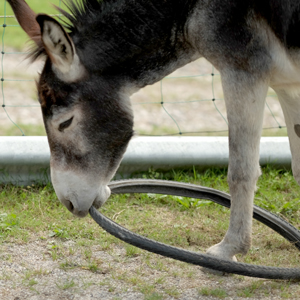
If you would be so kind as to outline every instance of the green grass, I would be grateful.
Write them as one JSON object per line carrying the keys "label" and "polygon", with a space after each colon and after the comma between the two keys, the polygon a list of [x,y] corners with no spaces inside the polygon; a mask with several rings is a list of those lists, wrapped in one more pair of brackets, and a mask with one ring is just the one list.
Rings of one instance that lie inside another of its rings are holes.
{"label": "green grass", "polygon": [[[79,219],[68,213],[58,200],[51,185],[41,186],[16,187],[11,185],[4,186],[0,187],[0,208],[1,236],[2,242],[14,239],[24,239],[24,231],[29,236],[38,229],[41,239],[46,231],[48,237],[54,237],[59,239],[78,238],[95,240],[107,234],[99,231],[90,218]],[[218,216],[224,213],[228,216],[228,210],[210,201],[174,196],[147,194],[139,194],[133,195],[123,194],[112,196],[102,209],[107,215],[127,224],[134,229],[138,229],[157,238],[161,238],[168,242],[182,246],[186,246],[186,237],[181,235],[182,233],[196,235],[190,228],[191,220],[186,222],[185,217],[193,217],[205,209],[205,214],[209,214],[210,218],[202,220],[206,224],[213,222],[223,230],[227,227],[222,225],[223,221],[218,224]],[[255,204],[281,215],[299,227],[300,213],[300,189],[289,171],[275,169],[268,167],[263,169],[263,173],[258,182],[258,190],[255,197]],[[166,179],[184,182],[191,182],[228,192],[226,169],[210,169],[203,172],[197,172],[196,170],[184,171],[177,170],[166,173],[160,173],[151,171],[142,177],[156,179]],[[166,223],[167,227],[172,227],[174,235],[166,237],[164,232],[158,230],[153,226],[152,221]],[[176,214],[176,221],[153,218],[153,212],[158,209],[169,216],[170,212]],[[126,251],[128,256],[135,256],[139,252],[133,247],[129,245]],[[143,226],[139,226],[141,219],[150,219]],[[133,213],[137,218],[130,218]]]}
{"label": "green grass", "polygon": [[226,297],[227,295],[226,291],[222,289],[218,288],[208,288],[206,287],[199,290],[199,295],[204,296],[211,296],[216,297],[222,299]]}
{"label": "green grass", "polygon": [[[38,240],[45,244],[45,254],[65,272],[71,272],[77,268],[93,274],[110,274],[115,281],[120,281],[145,295],[145,299],[163,299],[168,295],[179,299],[182,291],[168,284],[170,275],[175,280],[180,278],[189,281],[195,281],[195,269],[187,269],[189,265],[162,258],[123,243],[100,229],[89,216],[83,219],[76,218],[63,207],[57,199],[53,188],[50,184],[46,186],[31,186],[17,187],[10,185],[0,186],[0,245],[15,244],[27,244]],[[164,243],[196,251],[203,251],[213,244],[221,240],[228,228],[229,211],[225,208],[208,201],[153,194],[123,194],[112,196],[101,210],[104,214],[133,231]],[[300,229],[300,204],[298,196],[300,189],[293,178],[291,172],[268,167],[263,169],[263,174],[259,180],[255,203],[285,218]],[[237,259],[249,263],[287,267],[298,267],[300,263],[299,252],[281,237],[255,220],[253,232],[253,245],[248,255]],[[165,173],[150,171],[142,175],[148,178],[165,179],[196,183],[228,192],[226,169],[211,169],[201,172],[194,170],[178,170]],[[275,294],[287,299],[291,294],[290,286],[285,283],[276,283],[271,289],[261,281],[254,281],[249,284],[233,291],[225,286],[198,288],[199,295],[216,297],[221,299],[228,296],[253,297],[261,294],[269,296]],[[140,268],[131,273],[125,270],[114,269],[93,253],[93,247],[109,253],[113,252],[115,247],[124,249],[124,256],[115,256],[113,264],[121,263],[126,265],[126,261],[138,259]],[[46,270],[25,272],[22,285],[32,288],[38,286],[40,277],[47,274]],[[72,290],[76,284],[76,280],[71,277],[66,280],[57,281],[56,285],[59,290]],[[113,294],[116,288],[109,283],[102,282]],[[4,280],[14,280],[9,274],[0,274]],[[73,258],[79,255],[83,258],[75,262]],[[73,241],[72,245],[65,246],[65,241]],[[11,257],[7,255],[4,259],[11,261]],[[158,275],[151,279],[151,273]],[[237,281],[243,277],[235,276]]]}

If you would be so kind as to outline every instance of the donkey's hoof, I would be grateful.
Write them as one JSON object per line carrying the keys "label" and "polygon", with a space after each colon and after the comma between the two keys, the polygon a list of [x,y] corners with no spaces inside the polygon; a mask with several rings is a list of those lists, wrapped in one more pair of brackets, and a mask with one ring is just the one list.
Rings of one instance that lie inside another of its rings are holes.
{"label": "donkey's hoof", "polygon": [[[221,259],[232,261],[237,261],[237,259],[235,255],[229,255],[228,251],[226,251],[226,247],[222,247],[220,243],[209,248],[206,252],[206,254],[207,254],[217,257]],[[204,273],[208,273],[221,276],[228,275],[228,273],[211,269],[203,267],[201,269]]]}
{"label": "donkey's hoof", "polygon": [[209,248],[206,252],[206,254],[218,257],[221,259],[233,261],[237,261],[237,260],[234,254],[237,252],[233,250],[235,248],[230,245],[221,242]]}

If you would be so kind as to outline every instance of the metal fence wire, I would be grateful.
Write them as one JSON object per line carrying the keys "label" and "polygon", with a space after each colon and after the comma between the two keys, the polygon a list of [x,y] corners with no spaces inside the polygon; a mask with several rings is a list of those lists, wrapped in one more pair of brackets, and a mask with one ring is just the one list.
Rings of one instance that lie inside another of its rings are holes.
{"label": "metal fence wire", "polygon": [[[140,135],[228,135],[226,112],[219,72],[204,59],[200,59],[176,71],[159,82],[143,89],[132,96],[132,102],[135,119],[135,131]],[[45,135],[39,103],[37,99],[35,81],[38,71],[42,68],[43,62],[39,61],[32,64],[26,59],[27,50],[31,43],[25,43],[26,37],[13,15],[8,3],[4,0],[0,6],[0,19],[1,27],[0,31],[1,43],[1,86],[0,135]],[[286,127],[279,103],[274,91],[270,89],[267,96],[263,130],[263,135],[286,135]],[[27,3],[34,9],[37,3],[43,3],[43,11],[37,11],[52,14],[56,12],[49,1],[28,0]],[[63,8],[62,0],[52,0],[51,3]],[[57,13],[56,18],[61,18]]]}

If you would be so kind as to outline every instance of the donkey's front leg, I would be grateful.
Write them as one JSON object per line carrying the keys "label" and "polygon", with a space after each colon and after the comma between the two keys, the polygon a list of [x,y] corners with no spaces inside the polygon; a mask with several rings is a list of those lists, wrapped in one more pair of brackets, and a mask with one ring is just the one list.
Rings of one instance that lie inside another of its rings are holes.
{"label": "donkey's front leg", "polygon": [[249,74],[232,72],[222,72],[222,81],[227,111],[229,127],[229,161],[228,180],[231,196],[231,206],[230,223],[229,228],[224,238],[220,243],[209,248],[207,252],[209,254],[218,256],[224,259],[236,260],[235,255],[239,253],[246,254],[251,245],[252,222],[254,193],[256,188],[256,181],[260,175],[259,158],[259,147],[262,124],[265,99],[268,87],[267,83],[255,78],[249,77]]}

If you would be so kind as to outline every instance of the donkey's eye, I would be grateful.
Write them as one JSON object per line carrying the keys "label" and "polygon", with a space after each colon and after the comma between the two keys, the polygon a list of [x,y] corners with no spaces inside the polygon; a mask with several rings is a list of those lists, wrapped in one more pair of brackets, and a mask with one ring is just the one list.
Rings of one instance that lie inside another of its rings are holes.
{"label": "donkey's eye", "polygon": [[73,118],[73,117],[72,117],[66,121],[63,122],[59,125],[58,130],[61,132],[65,131],[63,130],[67,128],[71,125]]}

